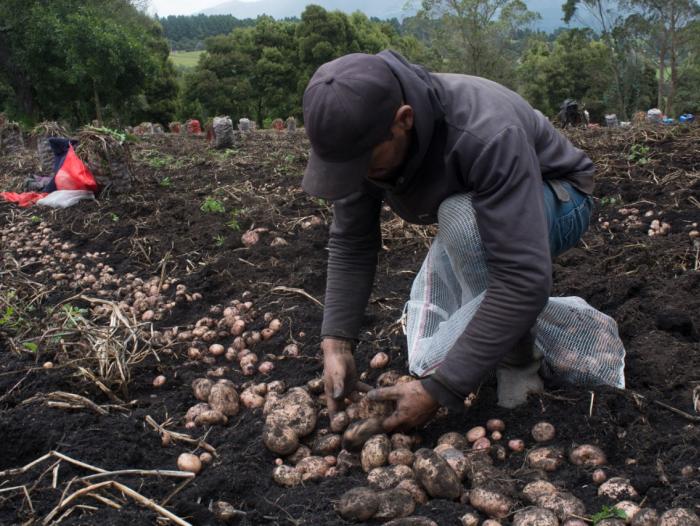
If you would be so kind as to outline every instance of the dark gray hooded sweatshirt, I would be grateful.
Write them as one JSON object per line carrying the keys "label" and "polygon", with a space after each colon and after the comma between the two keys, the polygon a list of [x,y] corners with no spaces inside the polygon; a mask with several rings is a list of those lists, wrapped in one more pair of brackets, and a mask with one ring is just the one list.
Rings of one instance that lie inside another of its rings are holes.
{"label": "dark gray hooded sweatshirt", "polygon": [[588,195],[593,191],[594,166],[590,159],[556,130],[544,116],[513,91],[483,78],[453,74],[431,74],[394,52],[385,51],[377,55],[387,62],[402,86],[405,102],[414,109],[414,133],[409,157],[391,186],[380,187],[367,181],[360,192],[334,202],[334,218],[330,231],[327,284],[322,335],[353,339],[357,338],[373,283],[378,251],[381,245],[380,214],[382,202],[387,202],[398,215],[408,222],[423,224],[436,223],[438,207],[444,199],[457,193],[472,192],[478,227],[486,254],[489,277],[487,292],[477,313],[435,373],[422,381],[427,391],[444,406],[461,407],[465,398],[531,329],[549,297],[551,285],[551,263],[542,186],[542,180],[565,180]]}

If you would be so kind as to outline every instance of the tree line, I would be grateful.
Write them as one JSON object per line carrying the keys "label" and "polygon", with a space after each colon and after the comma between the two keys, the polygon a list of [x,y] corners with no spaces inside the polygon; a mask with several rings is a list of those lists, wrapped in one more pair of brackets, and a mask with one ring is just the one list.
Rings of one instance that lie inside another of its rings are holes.
{"label": "tree line", "polygon": [[[374,53],[390,47],[434,71],[472,74],[494,79],[521,93],[534,106],[553,117],[564,98],[575,98],[585,105],[594,120],[602,121],[606,113],[616,113],[621,120],[629,120],[634,112],[656,106],[671,116],[700,110],[700,11],[696,0],[562,0],[563,21],[575,23],[548,34],[532,28],[539,15],[529,10],[522,0],[423,0],[415,16],[389,21],[373,20],[358,12],[349,15],[310,4],[298,19],[278,20],[267,17],[244,21],[228,16],[207,16],[150,18],[135,0],[4,0],[0,9],[0,109],[29,122],[48,118],[79,123],[98,117],[122,126],[148,120],[165,124],[170,120],[194,117],[206,120],[218,114],[251,118],[263,125],[276,117],[301,116],[301,97],[307,81],[320,64],[350,52]],[[202,42],[204,49],[196,68],[178,77],[167,57],[170,45],[187,40]]]}

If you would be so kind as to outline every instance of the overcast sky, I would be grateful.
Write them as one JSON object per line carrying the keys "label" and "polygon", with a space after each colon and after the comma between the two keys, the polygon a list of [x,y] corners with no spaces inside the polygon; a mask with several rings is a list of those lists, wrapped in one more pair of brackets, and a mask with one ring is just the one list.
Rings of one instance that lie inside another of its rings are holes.
{"label": "overcast sky", "polygon": [[151,12],[156,13],[160,16],[175,15],[187,15],[196,13],[204,9],[214,6],[223,2],[225,0],[150,0],[151,8]]}

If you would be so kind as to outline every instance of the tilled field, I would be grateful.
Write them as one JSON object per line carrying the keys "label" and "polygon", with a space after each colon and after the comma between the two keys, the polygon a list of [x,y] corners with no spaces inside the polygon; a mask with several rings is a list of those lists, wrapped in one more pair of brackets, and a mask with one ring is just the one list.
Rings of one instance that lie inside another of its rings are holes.
{"label": "tilled field", "polygon": [[[111,195],[64,210],[20,209],[0,202],[0,472],[0,524],[149,524],[165,522],[159,505],[190,524],[219,524],[214,503],[224,500],[236,509],[232,524],[344,524],[335,509],[345,491],[368,484],[367,474],[348,457],[316,481],[313,476],[291,488],[273,482],[276,455],[263,445],[263,401],[278,389],[306,386],[313,392],[321,372],[318,343],[325,281],[326,241],[332,210],[325,202],[307,197],[299,187],[308,145],[302,135],[258,133],[241,137],[235,150],[215,152],[200,137],[154,136],[132,146],[136,179],[131,194]],[[496,479],[510,506],[499,524],[512,524],[519,509],[547,504],[524,487],[535,480],[548,480],[573,508],[557,508],[558,522],[573,514],[599,524],[608,506],[625,499],[662,513],[678,507],[700,512],[700,241],[692,236],[700,221],[700,131],[682,128],[575,131],[571,139],[590,154],[599,168],[594,221],[582,243],[555,261],[555,295],[577,295],[616,319],[627,350],[626,391],[554,385],[515,411],[495,407],[495,381],[485,382],[468,412],[442,415],[411,439],[411,447],[435,448],[446,432],[464,433],[495,418],[505,422],[501,438],[491,443],[490,481],[483,485],[469,443],[449,438],[471,460],[462,487],[472,493]],[[406,357],[399,319],[413,278],[430,243],[431,230],[405,224],[385,210],[384,247],[356,361],[366,383],[374,384],[389,369],[406,375]],[[196,378],[229,379],[241,396],[239,411],[223,425],[194,425],[184,416],[197,402],[191,384]],[[605,454],[605,476],[627,478],[637,495],[604,496],[592,479],[593,467],[571,463],[568,453],[582,443],[599,446]],[[456,499],[436,498],[415,506],[412,515],[430,518],[438,524],[459,524],[465,513],[488,519],[465,494]],[[0,159],[1,188],[14,191],[39,164],[32,151]],[[151,471],[176,469],[179,454],[209,452],[213,458],[193,480]],[[554,471],[545,471],[525,458],[539,446],[563,454]],[[557,435],[540,445],[533,439],[531,427],[544,420],[554,425]],[[316,430],[302,441],[312,447],[329,429],[328,417],[320,410]],[[380,350],[390,356],[388,368],[370,369],[369,360]],[[26,470],[11,473],[52,451],[59,452]],[[523,439],[524,452],[509,451],[508,440]],[[695,524],[688,518],[669,524]],[[142,470],[136,473],[110,473],[119,470]],[[135,499],[121,484],[139,494]]]}

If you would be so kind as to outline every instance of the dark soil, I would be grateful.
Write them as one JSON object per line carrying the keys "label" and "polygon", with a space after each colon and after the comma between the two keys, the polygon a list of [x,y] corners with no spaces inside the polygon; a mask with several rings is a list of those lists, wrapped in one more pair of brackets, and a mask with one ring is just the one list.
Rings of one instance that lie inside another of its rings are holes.
{"label": "dark soil", "polygon": [[[557,426],[556,444],[566,448],[577,442],[601,445],[609,459],[608,475],[628,477],[648,506],[662,510],[682,506],[697,510],[700,502],[700,429],[691,394],[700,381],[700,282],[698,249],[687,234],[700,219],[700,131],[680,127],[671,131],[579,131],[571,139],[588,152],[599,168],[595,220],[581,244],[555,261],[555,295],[578,295],[616,320],[627,350],[626,391],[555,386],[523,407],[508,412],[495,406],[495,382],[489,379],[481,389],[477,403],[467,413],[438,418],[421,433],[428,447],[445,431],[464,431],[497,416],[506,420],[505,438],[522,437],[531,445],[529,431],[535,422],[546,419]],[[133,147],[136,170],[132,194],[107,196],[62,211],[20,210],[0,202],[0,230],[36,216],[50,225],[81,254],[102,250],[117,274],[134,273],[144,278],[167,273],[203,295],[201,302],[179,304],[156,328],[192,325],[215,305],[223,305],[247,291],[259,312],[272,311],[284,321],[284,329],[261,348],[274,353],[293,339],[301,343],[302,357],[277,361],[272,376],[257,381],[283,379],[292,387],[321,375],[318,348],[322,308],[298,293],[271,291],[278,286],[300,289],[323,302],[327,233],[332,211],[325,203],[307,197],[298,186],[307,157],[304,136],[261,132],[240,138],[236,150],[213,152],[201,138],[167,136],[147,138]],[[17,353],[14,329],[0,326],[0,470],[23,466],[53,449],[104,469],[175,469],[176,457],[188,448],[181,444],[162,447],[159,435],[143,422],[147,414],[159,422],[174,418],[171,430],[186,432],[182,416],[195,401],[189,386],[193,378],[206,375],[209,366],[188,362],[183,347],[133,366],[129,411],[100,416],[91,411],[50,408],[35,397],[58,390],[80,394],[102,405],[111,401],[47,344],[35,352]],[[215,462],[169,501],[167,508],[197,526],[217,523],[209,507],[213,501],[226,500],[247,514],[238,524],[342,524],[333,505],[345,490],[367,483],[361,471],[292,489],[279,488],[271,479],[275,456],[264,448],[260,436],[263,421],[259,412],[244,411],[225,427],[213,427],[205,439],[218,450]],[[359,370],[366,370],[369,358],[380,348],[390,354],[393,368],[405,371],[405,347],[398,323],[413,278],[430,243],[429,230],[409,227],[385,210],[385,245],[357,357]],[[48,462],[24,474],[0,479],[1,488],[26,484],[36,514],[32,514],[21,492],[0,493],[0,524],[18,524],[46,516],[58,502],[66,481],[85,472],[61,463],[58,489],[51,489],[51,475],[40,478]],[[62,524],[153,525],[157,515],[129,501],[117,512],[94,500],[84,500],[98,511],[76,510]],[[582,498],[590,515],[609,502],[598,497],[589,470],[567,464],[549,478]],[[437,499],[415,511],[442,524],[455,524],[470,507]],[[171,479],[128,477],[119,480],[160,503],[178,484]],[[0,160],[3,188],[16,184],[36,167],[30,153]],[[57,287],[34,313],[34,323],[47,325],[46,307],[75,296],[75,289]],[[523,466],[523,455],[513,454],[502,466],[523,484],[531,475]],[[267,227],[260,243],[246,249],[239,240],[244,230]],[[672,224],[671,235],[648,237],[647,231],[654,216]],[[14,250],[1,247],[0,276],[13,273]],[[208,196],[224,204],[226,213],[204,213],[200,207]],[[646,163],[628,159],[633,144],[647,145]],[[641,224],[634,226],[623,209],[637,208]],[[247,380],[235,367],[226,375],[239,385]],[[160,373],[169,379],[162,389],[154,389],[151,382]],[[695,416],[694,421],[659,405],[658,401]],[[320,226],[303,225],[312,215],[324,219]],[[282,236],[289,244],[271,247],[271,239]],[[681,476],[682,467],[695,466],[694,476]],[[40,366],[48,359],[59,365],[47,371]],[[30,279],[38,266],[22,270]],[[46,276],[32,280],[51,286]]]}

